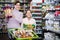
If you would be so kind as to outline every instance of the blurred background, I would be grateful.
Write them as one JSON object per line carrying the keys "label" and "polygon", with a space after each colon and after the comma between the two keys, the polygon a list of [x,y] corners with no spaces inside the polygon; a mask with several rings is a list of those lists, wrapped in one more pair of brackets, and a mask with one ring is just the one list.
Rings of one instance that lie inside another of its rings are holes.
{"label": "blurred background", "polygon": [[[21,7],[19,11],[23,12],[23,17],[25,17],[26,11],[28,9],[30,9],[32,12],[32,16],[36,21],[36,26],[35,33],[40,37],[36,40],[60,40],[60,0],[0,0],[0,36],[1,34],[0,38],[2,38],[0,40],[10,40],[8,37],[7,33],[6,22],[4,10],[5,7],[7,6],[12,8],[13,11],[14,7],[14,2],[19,1],[20,1],[21,5]],[[13,40],[13,39],[12,38],[12,40]]]}

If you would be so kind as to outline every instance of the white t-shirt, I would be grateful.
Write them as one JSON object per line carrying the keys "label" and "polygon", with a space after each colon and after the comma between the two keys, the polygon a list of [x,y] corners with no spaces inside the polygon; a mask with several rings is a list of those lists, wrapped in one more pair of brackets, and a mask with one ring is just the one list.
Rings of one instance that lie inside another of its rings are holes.
{"label": "white t-shirt", "polygon": [[34,24],[36,28],[36,23],[35,19],[31,18],[29,21],[27,17],[23,19],[23,24],[32,24],[30,25]]}

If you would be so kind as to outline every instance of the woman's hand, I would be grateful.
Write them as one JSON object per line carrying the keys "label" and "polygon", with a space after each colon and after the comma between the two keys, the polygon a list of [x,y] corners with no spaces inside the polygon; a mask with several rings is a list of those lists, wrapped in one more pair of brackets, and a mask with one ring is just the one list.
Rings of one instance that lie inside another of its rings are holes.
{"label": "woman's hand", "polygon": [[10,9],[6,9],[4,10],[5,14],[5,17],[9,17],[7,16],[11,17],[12,15],[12,10]]}

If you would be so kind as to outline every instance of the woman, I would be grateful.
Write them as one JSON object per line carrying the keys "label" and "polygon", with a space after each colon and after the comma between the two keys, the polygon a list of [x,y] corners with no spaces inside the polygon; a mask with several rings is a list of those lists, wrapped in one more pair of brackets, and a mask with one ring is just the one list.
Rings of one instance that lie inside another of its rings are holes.
{"label": "woman", "polygon": [[[8,18],[7,27],[8,29],[9,30],[13,28],[21,28],[21,24],[23,19],[23,13],[18,11],[20,10],[20,2],[18,1],[16,1],[14,5],[14,8],[12,12],[11,10],[13,9],[8,8],[7,10],[6,8],[6,12],[4,9],[5,12],[5,16],[7,20]],[[11,37],[9,31],[8,32],[8,35],[11,40]],[[8,11],[9,9],[9,13]]]}
{"label": "woman", "polygon": [[34,29],[36,27],[36,23],[35,19],[32,18],[32,15],[30,10],[27,10],[26,15],[26,16],[23,20],[23,28],[30,29]]}
{"label": "woman", "polygon": [[[8,16],[5,16],[9,18],[7,19],[9,19],[7,25],[7,27],[8,29],[13,28],[21,28],[21,25],[23,17],[23,13],[18,11],[20,10],[20,2],[18,1],[16,1],[14,5],[14,10],[11,12],[13,13],[8,13],[8,15],[6,14]],[[9,15],[12,14],[11,16],[13,17],[8,17]]]}

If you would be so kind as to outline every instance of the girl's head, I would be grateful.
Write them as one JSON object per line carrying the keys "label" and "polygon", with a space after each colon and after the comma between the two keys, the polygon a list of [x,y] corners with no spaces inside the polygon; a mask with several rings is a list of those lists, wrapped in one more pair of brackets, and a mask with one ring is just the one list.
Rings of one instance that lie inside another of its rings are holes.
{"label": "girl's head", "polygon": [[26,13],[26,17],[31,18],[32,17],[31,10],[27,10]]}

